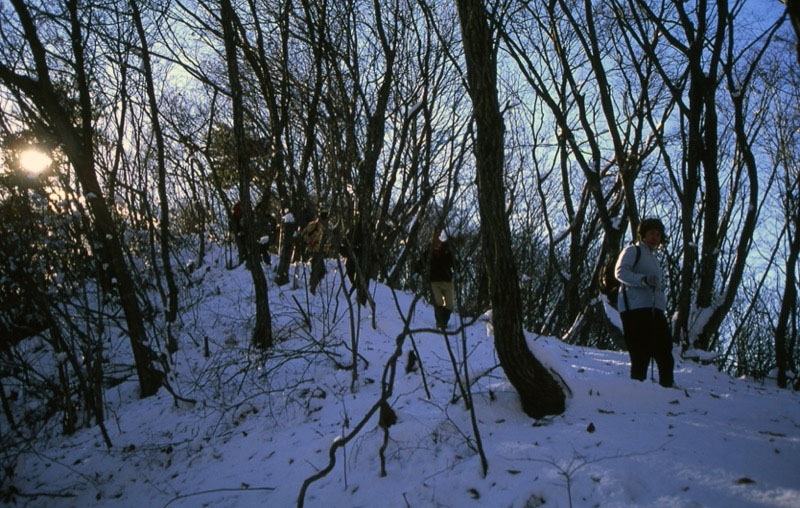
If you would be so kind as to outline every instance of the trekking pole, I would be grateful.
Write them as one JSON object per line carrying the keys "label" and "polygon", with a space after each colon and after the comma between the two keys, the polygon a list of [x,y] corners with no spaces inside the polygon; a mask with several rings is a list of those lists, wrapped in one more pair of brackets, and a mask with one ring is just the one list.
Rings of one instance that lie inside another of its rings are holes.
{"label": "trekking pole", "polygon": [[[656,318],[656,306],[655,308],[656,293],[655,295],[656,288],[654,285],[652,288],[652,295],[653,295],[651,307],[651,313],[652,321],[654,322]],[[650,378],[653,383],[655,380],[655,373],[654,358],[651,353],[650,360]]]}
{"label": "trekking pole", "polygon": [[[655,382],[655,357],[651,355],[651,381]],[[653,312],[653,316],[654,322],[656,317],[655,300],[655,287],[653,290],[654,295]],[[657,347],[653,351],[659,351],[661,346],[660,343],[661,338],[655,346]],[[661,373],[659,370],[659,377],[661,377]]]}

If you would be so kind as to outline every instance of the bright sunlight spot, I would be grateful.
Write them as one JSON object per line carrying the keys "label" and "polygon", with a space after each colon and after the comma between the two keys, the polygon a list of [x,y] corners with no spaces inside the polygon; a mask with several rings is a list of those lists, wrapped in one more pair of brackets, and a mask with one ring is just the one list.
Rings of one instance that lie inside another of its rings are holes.
{"label": "bright sunlight spot", "polygon": [[20,153],[19,160],[20,168],[26,172],[34,175],[38,175],[47,169],[53,160],[46,154],[38,150],[30,148],[32,149],[27,149]]}

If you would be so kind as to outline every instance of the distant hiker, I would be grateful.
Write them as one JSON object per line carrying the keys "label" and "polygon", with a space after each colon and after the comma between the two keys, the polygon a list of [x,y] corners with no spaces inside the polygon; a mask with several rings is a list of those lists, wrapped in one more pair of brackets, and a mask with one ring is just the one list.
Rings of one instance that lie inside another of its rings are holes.
{"label": "distant hiker", "polygon": [[244,220],[240,201],[238,201],[233,205],[232,209],[230,229],[236,243],[239,259],[239,263],[246,259],[246,247],[244,225]]}
{"label": "distant hiker", "polygon": [[313,295],[319,283],[326,272],[324,264],[324,234],[328,215],[326,211],[321,211],[318,215],[316,219],[309,223],[302,231],[301,235],[306,247],[306,251],[311,258],[311,274],[309,282],[310,289]]}
{"label": "distant hiker", "polygon": [[445,330],[452,312],[454,296],[453,271],[453,258],[446,233],[441,228],[437,228],[434,233],[428,254],[430,261],[430,279],[436,323],[438,329]]}
{"label": "distant hiker", "polygon": [[621,284],[617,304],[623,326],[624,339],[631,359],[631,378],[642,381],[646,379],[647,370],[651,359],[655,359],[659,373],[659,382],[662,386],[669,387],[673,385],[673,372],[674,364],[671,335],[665,313],[666,300],[663,288],[663,277],[661,267],[655,253],[665,241],[664,224],[657,218],[647,218],[640,223],[637,230],[638,241],[624,249],[616,261],[615,275]]}
{"label": "distant hiker", "polygon": [[266,199],[262,199],[255,207],[253,221],[259,247],[259,252],[263,261],[268,265],[271,265],[270,246],[275,244],[275,238],[277,231],[277,222],[270,212],[267,203]]}
{"label": "distant hiker", "polygon": [[275,269],[275,282],[278,286],[282,286],[286,284],[290,281],[289,274],[289,268],[293,261],[295,240],[295,220],[294,216],[288,209],[284,209],[276,235],[278,239],[278,265]]}
{"label": "distant hiker", "polygon": [[350,295],[355,291],[358,304],[364,306],[370,301],[368,292],[369,281],[376,276],[376,268],[380,259],[379,253],[374,250],[375,242],[371,230],[367,230],[366,243],[362,232],[362,228],[369,227],[361,223],[359,218],[355,217],[350,228],[341,244],[340,254],[345,257],[345,264],[346,274],[351,284]]}

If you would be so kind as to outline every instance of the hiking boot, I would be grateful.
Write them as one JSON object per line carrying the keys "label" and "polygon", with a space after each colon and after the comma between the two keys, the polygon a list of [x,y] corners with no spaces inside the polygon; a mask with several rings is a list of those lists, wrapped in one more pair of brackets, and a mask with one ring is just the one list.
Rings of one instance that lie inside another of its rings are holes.
{"label": "hiking boot", "polygon": [[441,329],[439,330],[444,330],[446,323],[444,320],[444,314],[445,308],[441,306],[435,306],[434,311],[436,324],[436,328]]}

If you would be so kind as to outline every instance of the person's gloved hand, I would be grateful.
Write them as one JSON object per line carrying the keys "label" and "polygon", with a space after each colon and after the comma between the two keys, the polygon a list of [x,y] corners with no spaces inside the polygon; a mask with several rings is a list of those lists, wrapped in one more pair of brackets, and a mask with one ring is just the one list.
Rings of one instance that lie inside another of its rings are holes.
{"label": "person's gloved hand", "polygon": [[644,283],[648,286],[653,288],[657,288],[659,281],[659,279],[657,275],[653,274],[649,274],[644,277]]}

